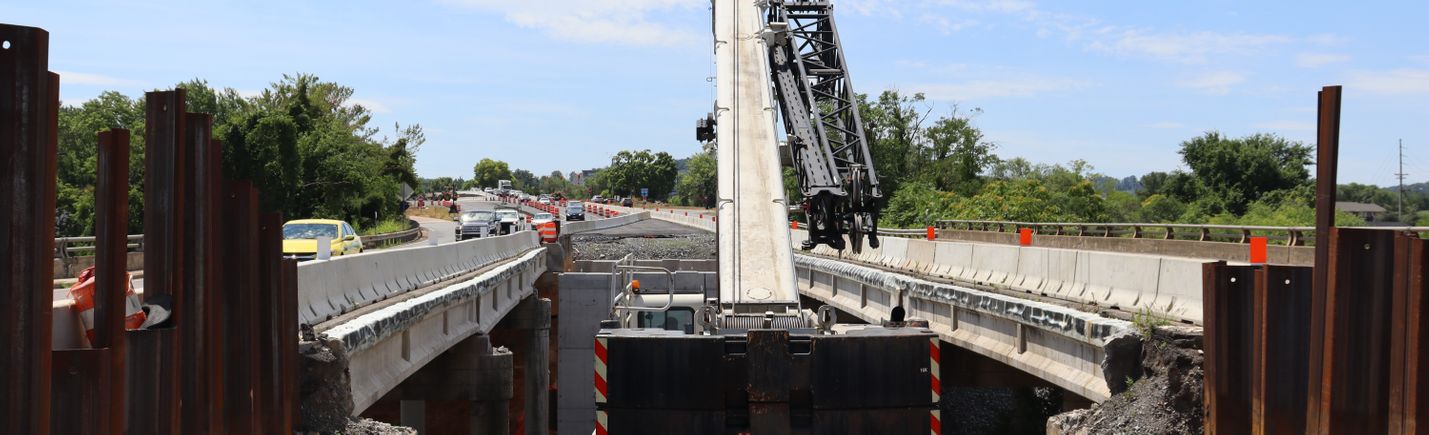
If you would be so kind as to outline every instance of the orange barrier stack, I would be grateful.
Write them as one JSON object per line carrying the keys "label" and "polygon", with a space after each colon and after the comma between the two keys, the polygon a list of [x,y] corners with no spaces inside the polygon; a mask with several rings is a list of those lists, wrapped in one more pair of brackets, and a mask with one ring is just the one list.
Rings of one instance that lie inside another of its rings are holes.
{"label": "orange barrier stack", "polygon": [[[84,327],[86,341],[91,344],[96,342],[94,309],[95,301],[95,286],[94,267],[88,267],[81,272],[75,284],[69,289],[69,295],[75,301],[71,307],[78,315]],[[125,273],[125,309],[124,326],[126,330],[138,329],[144,321],[147,315],[142,311],[140,301],[132,285],[132,276]]]}
{"label": "orange barrier stack", "polygon": [[556,222],[547,222],[538,226],[538,233],[543,244],[544,243],[555,243],[558,239],[558,230]]}

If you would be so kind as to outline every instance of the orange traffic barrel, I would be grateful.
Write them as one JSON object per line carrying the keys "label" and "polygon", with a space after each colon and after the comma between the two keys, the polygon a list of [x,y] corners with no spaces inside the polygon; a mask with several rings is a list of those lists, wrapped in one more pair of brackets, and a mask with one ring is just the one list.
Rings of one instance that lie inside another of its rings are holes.
{"label": "orange traffic barrel", "polygon": [[539,224],[538,233],[543,243],[555,243],[558,239],[558,233],[557,224],[554,222],[547,222],[540,225]]}

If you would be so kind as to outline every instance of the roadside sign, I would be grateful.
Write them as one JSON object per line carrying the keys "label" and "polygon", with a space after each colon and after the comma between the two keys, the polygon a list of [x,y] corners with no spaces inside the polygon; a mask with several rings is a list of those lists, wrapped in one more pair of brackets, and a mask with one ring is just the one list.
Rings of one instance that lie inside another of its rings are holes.
{"label": "roadside sign", "polygon": [[641,190],[641,194],[642,198],[648,198],[648,188],[643,188],[642,186]]}

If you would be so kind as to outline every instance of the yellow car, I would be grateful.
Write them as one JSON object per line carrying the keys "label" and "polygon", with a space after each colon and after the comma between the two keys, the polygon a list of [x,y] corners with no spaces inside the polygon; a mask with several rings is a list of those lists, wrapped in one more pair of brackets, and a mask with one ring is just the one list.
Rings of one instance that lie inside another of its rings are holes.
{"label": "yellow car", "polygon": [[305,219],[289,221],[283,225],[283,252],[285,258],[295,258],[302,262],[316,258],[319,237],[327,237],[330,241],[330,250],[331,256],[359,253],[363,251],[361,239],[351,225],[343,221],[323,219]]}

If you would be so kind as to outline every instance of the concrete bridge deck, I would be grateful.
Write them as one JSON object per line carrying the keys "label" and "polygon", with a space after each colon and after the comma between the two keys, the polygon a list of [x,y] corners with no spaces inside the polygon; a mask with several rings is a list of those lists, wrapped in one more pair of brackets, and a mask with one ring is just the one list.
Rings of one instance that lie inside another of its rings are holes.
{"label": "concrete bridge deck", "polygon": [[[1136,327],[1129,321],[1101,315],[1107,311],[1152,313],[1173,321],[1200,323],[1201,267],[1212,260],[949,241],[931,241],[884,237],[880,249],[865,248],[860,255],[844,255],[821,246],[810,253],[794,254],[799,292],[873,324],[887,319],[893,307],[902,304],[910,316],[927,320],[944,341],[1019,369],[1087,399],[1100,402],[1111,396],[1119,379],[1109,379],[1103,368],[1109,344]],[[650,212],[651,217],[713,232],[715,222],[677,212]],[[802,230],[789,230],[794,244],[806,238]]]}

